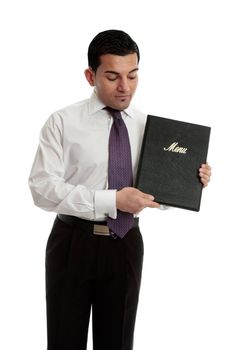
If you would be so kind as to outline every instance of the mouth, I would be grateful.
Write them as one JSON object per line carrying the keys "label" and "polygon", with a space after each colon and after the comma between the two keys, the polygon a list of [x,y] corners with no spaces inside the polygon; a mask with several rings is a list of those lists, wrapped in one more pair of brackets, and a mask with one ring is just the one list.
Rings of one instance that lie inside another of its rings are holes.
{"label": "mouth", "polygon": [[128,98],[131,96],[129,95],[117,95],[114,97],[119,98]]}
{"label": "mouth", "polygon": [[132,97],[129,95],[119,95],[115,96],[117,100],[119,100],[123,102],[130,99]]}

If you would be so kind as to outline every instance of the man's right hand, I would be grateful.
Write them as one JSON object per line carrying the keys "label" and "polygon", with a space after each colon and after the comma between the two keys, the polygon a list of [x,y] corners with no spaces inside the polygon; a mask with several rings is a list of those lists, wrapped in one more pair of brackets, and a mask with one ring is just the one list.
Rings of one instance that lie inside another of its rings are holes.
{"label": "man's right hand", "polygon": [[122,211],[134,214],[136,214],[143,210],[143,209],[147,207],[152,208],[159,208],[159,203],[155,202],[153,196],[148,194],[144,193],[137,189],[132,187],[126,187],[121,190],[117,191],[116,196],[116,203],[117,209],[121,210]]}

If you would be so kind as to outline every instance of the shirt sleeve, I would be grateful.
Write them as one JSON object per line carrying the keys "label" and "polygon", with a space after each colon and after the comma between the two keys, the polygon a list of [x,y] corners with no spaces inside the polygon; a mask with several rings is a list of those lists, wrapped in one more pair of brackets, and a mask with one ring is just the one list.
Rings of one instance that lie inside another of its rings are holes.
{"label": "shirt sleeve", "polygon": [[62,122],[58,115],[52,115],[42,129],[40,136],[39,145],[32,168],[29,179],[29,185],[35,205],[45,210],[63,214],[77,216],[85,219],[94,220],[101,220],[108,215],[114,217],[116,216],[116,206],[115,191],[111,190],[105,190],[99,191],[91,190],[80,184],[75,185],[66,180],[64,175],[65,169],[63,155],[63,147]]}

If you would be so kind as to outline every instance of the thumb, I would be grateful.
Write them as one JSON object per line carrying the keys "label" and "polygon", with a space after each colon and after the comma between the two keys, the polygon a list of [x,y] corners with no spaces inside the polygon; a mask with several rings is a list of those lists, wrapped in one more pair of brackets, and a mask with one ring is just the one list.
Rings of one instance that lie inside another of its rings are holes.
{"label": "thumb", "polygon": [[152,201],[156,198],[154,196],[146,193],[141,192],[142,196],[141,194],[142,198],[143,198],[150,201]]}

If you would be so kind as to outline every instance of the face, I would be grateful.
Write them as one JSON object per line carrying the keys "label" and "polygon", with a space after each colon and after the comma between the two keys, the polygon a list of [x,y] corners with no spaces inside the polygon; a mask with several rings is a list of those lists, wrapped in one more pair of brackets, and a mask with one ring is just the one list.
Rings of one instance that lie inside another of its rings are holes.
{"label": "face", "polygon": [[133,53],[125,56],[121,56],[109,54],[103,55],[99,58],[101,63],[98,67],[96,72],[93,72],[90,68],[85,71],[86,78],[91,86],[95,86],[95,90],[100,100],[106,105],[111,107],[115,109],[121,110],[126,109],[129,105],[134,94],[136,90],[138,81],[138,63],[137,54]]}

